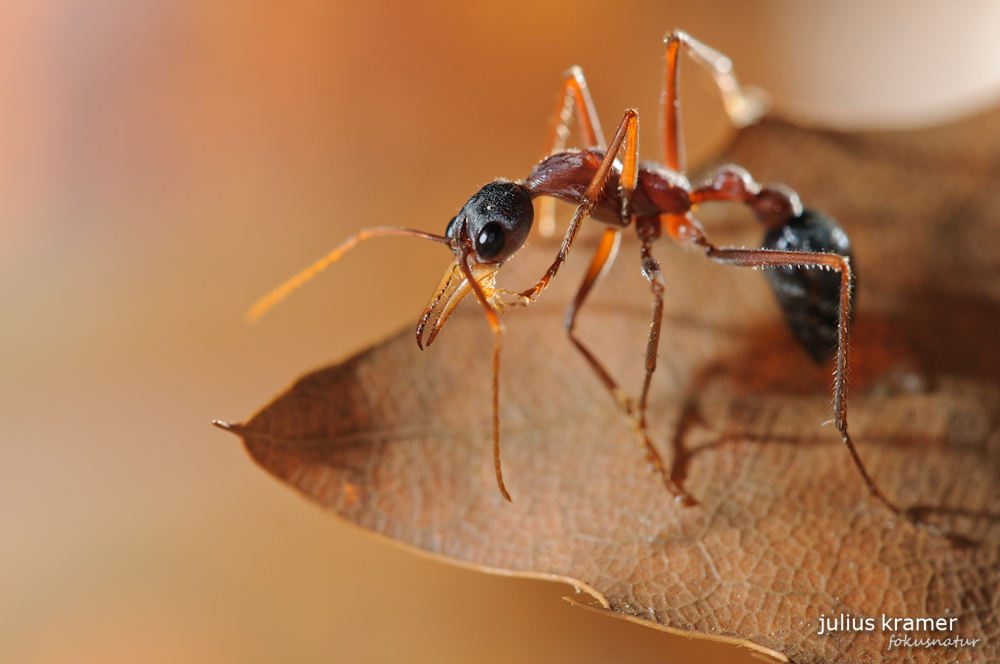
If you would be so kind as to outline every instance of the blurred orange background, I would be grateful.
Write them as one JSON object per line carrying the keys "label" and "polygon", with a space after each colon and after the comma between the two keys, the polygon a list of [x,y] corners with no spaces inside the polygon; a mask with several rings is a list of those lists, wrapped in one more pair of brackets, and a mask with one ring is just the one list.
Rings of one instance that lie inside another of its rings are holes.
{"label": "blurred orange background", "polygon": [[[495,177],[523,178],[538,159],[562,70],[581,64],[608,133],[628,106],[640,109],[645,158],[657,158],[663,33],[677,26],[731,56],[741,80],[766,86],[780,81],[783,54],[763,27],[781,3],[675,2],[509,2],[489,4],[194,0],[9,0],[0,7],[0,565],[0,661],[29,663],[416,661],[748,661],[747,650],[679,638],[573,608],[559,599],[573,590],[557,584],[488,576],[415,556],[335,520],[255,467],[234,437],[210,427],[213,417],[241,422],[305,371],[333,362],[405,327],[419,314],[449,258],[440,246],[407,239],[385,239],[360,248],[251,328],[242,324],[242,312],[258,297],[364,225],[397,224],[438,232],[477,188]],[[683,88],[688,143],[694,163],[722,147],[730,133],[710,78],[686,61]]]}

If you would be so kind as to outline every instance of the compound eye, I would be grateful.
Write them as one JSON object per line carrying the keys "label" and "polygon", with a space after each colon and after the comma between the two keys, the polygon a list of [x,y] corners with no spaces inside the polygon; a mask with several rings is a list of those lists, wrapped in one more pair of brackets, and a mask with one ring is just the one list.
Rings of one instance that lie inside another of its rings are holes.
{"label": "compound eye", "polygon": [[497,222],[490,222],[485,225],[476,238],[475,245],[476,251],[480,258],[484,260],[489,260],[497,256],[502,252],[505,243],[504,230],[502,225]]}
{"label": "compound eye", "polygon": [[450,239],[453,239],[453,235],[456,225],[457,215],[451,219],[446,228],[445,232],[445,236]]}

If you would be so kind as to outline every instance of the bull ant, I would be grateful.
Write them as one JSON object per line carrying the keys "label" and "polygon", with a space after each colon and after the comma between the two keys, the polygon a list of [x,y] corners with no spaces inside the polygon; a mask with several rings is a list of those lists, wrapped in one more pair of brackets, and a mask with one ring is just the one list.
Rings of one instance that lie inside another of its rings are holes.
{"label": "bull ant", "polygon": [[[565,331],[624,413],[649,460],[678,504],[694,503],[673,478],[647,435],[647,401],[656,362],[663,313],[664,281],[652,245],[664,233],[677,243],[694,247],[713,261],[743,267],[768,268],[767,279],[795,336],[818,363],[836,354],[833,422],[871,494],[897,515],[903,514],[872,482],[848,434],[846,392],[853,277],[849,237],[832,218],[802,206],[797,194],[785,185],[760,185],[741,166],[724,165],[702,184],[693,187],[685,176],[678,88],[681,49],[712,73],[731,119],[738,127],[750,124],[763,115],[765,103],[739,86],[728,58],[678,30],[666,35],[666,77],[662,100],[664,165],[638,161],[638,113],[633,109],[626,110],[610,144],[605,141],[583,73],[577,66],[565,72],[542,160],[523,181],[495,180],[476,192],[448,224],[444,236],[398,227],[375,227],[361,231],[262,299],[247,312],[252,322],[297,287],[329,266],[361,241],[383,235],[409,235],[443,243],[455,256],[416,326],[417,346],[431,346],[456,305],[471,292],[480,304],[494,336],[492,388],[494,461],[499,492],[510,502],[501,473],[499,449],[499,364],[502,330],[499,313],[508,307],[501,296],[512,295],[525,305],[540,295],[565,261],[585,217],[607,225],[585,277],[565,315]],[[641,268],[652,290],[653,312],[646,353],[644,386],[638,401],[628,396],[595,356],[574,334],[575,319],[588,294],[616,257],[621,230],[633,224],[641,244]],[[541,230],[554,228],[552,198],[577,206],[555,260],[534,286],[519,294],[496,288],[495,274],[525,243],[534,220],[533,199],[542,197]],[[704,201],[738,202],[748,206],[765,229],[763,249],[721,248],[712,243],[691,210]],[[564,150],[574,109],[582,136],[584,150]]]}

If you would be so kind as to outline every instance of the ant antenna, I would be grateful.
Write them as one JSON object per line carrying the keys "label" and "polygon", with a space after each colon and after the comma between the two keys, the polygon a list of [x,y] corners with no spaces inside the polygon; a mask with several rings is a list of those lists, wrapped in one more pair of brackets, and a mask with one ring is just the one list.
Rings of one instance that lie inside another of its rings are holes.
{"label": "ant antenna", "polygon": [[324,270],[361,242],[374,237],[393,235],[402,235],[418,237],[449,245],[451,240],[447,237],[402,227],[372,227],[360,231],[346,240],[321,259],[303,270],[273,290],[254,304],[245,314],[245,321],[249,324],[255,324],[270,309],[303,284]]}

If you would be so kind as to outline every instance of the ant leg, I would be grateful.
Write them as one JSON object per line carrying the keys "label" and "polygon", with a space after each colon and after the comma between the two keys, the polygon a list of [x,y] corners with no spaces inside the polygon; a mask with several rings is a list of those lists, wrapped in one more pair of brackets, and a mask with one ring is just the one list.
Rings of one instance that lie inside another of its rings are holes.
{"label": "ant leg", "polygon": [[[641,404],[638,410],[632,400],[602,364],[574,333],[576,316],[586,298],[593,287],[606,273],[616,257],[620,240],[620,229],[610,227],[605,232],[585,277],[572,303],[567,309],[564,321],[564,327],[571,341],[583,356],[604,386],[611,394],[620,409],[625,415],[646,455],[647,460],[661,476],[667,488],[677,502],[687,505],[694,504],[692,498],[675,483],[657,451],[649,439],[646,427],[645,410],[646,397],[652,372],[655,368],[656,348],[658,344],[660,323],[662,319],[662,302],[663,282],[657,267],[654,288],[657,301],[654,307],[653,325],[647,351],[647,374]],[[643,244],[644,258],[648,253],[648,244]],[[652,356],[652,368],[649,360]]]}
{"label": "ant leg", "polygon": [[[660,227],[659,219],[655,217],[637,219],[637,229],[642,239],[641,258],[641,268],[644,275],[650,282],[654,300],[653,315],[646,349],[646,370],[643,387],[638,409],[639,425],[648,453],[655,454],[647,435],[647,406],[652,377],[657,365],[658,346],[662,324],[665,285],[658,263],[651,254],[651,243],[659,237]],[[659,469],[668,488],[673,495],[676,502],[685,505],[694,505],[694,499],[676,484],[672,477],[672,470],[668,473],[660,463],[653,463]]]}
{"label": "ant leg", "polygon": [[462,242],[464,249],[458,262],[462,272],[467,280],[481,305],[488,323],[494,335],[494,346],[492,372],[493,420],[493,447],[496,479],[499,491],[508,502],[513,502],[505,487],[502,476],[500,460],[499,443],[499,381],[500,355],[503,327],[496,310],[489,302],[488,297],[480,284],[475,278],[468,264],[468,258],[474,250],[470,237],[462,236]]}
{"label": "ant leg", "polygon": [[898,516],[908,517],[879,490],[870,477],[855,448],[848,432],[846,399],[847,395],[848,351],[850,318],[852,273],[849,258],[838,254],[760,249],[718,248],[703,236],[694,241],[703,249],[708,257],[718,262],[738,266],[760,268],[772,268],[784,266],[829,269],[840,274],[840,300],[838,310],[838,329],[837,352],[834,394],[834,425],[839,432],[871,496],[877,499]]}
{"label": "ant leg", "polygon": [[684,173],[685,167],[678,86],[679,76],[679,51],[682,45],[692,59],[710,70],[721,93],[726,111],[735,127],[745,127],[759,120],[768,110],[769,102],[762,90],[753,88],[742,89],[733,73],[730,59],[681,31],[676,30],[663,37],[666,44],[666,72],[664,90],[661,100],[662,116],[664,120],[664,160],[669,169]]}
{"label": "ant leg", "polygon": [[573,114],[575,106],[582,137],[584,148],[597,147],[604,150],[607,146],[588,87],[581,68],[574,66],[565,72],[564,77],[557,100],[557,104],[544,148],[543,158],[562,151],[569,135],[569,126],[572,122]]}
{"label": "ant leg", "polygon": [[[588,87],[581,68],[574,66],[565,72],[543,153],[543,158],[564,150],[573,116],[574,107],[576,108],[584,149],[595,147],[604,150],[607,146]],[[539,203],[539,233],[544,237],[551,237],[555,232],[555,199],[546,196]]]}
{"label": "ant leg", "polygon": [[659,338],[662,325],[663,305],[663,294],[665,290],[665,286],[658,262],[652,257],[651,250],[652,242],[659,236],[659,224],[658,219],[653,218],[655,222],[655,234],[644,235],[645,229],[649,227],[648,219],[637,220],[637,228],[640,232],[643,242],[641,250],[641,268],[644,276],[650,281],[654,299],[653,317],[647,343],[646,360],[646,371],[642,393],[639,407],[641,429],[646,430],[646,413],[650,386],[653,373],[656,369]]}
{"label": "ant leg", "polygon": [[[834,393],[834,423],[870,493],[894,513],[916,523],[913,519],[888,500],[872,481],[855,448],[848,432],[846,399],[847,395],[848,349],[853,276],[849,257],[834,253],[756,249],[719,248],[709,241],[698,222],[689,213],[671,220],[666,230],[677,241],[687,240],[702,248],[708,257],[718,262],[741,266],[771,268],[784,266],[833,270],[840,274],[837,333],[837,354]],[[797,194],[783,185],[772,185],[763,187],[754,181],[748,172],[738,166],[728,165],[722,167],[705,183],[691,191],[691,200],[694,204],[708,200],[739,202],[748,204],[765,227],[771,230],[780,229],[791,220],[803,215],[803,208]]]}
{"label": "ant leg", "polygon": [[627,109],[616,133],[597,171],[583,195],[570,224],[556,259],[545,274],[534,287],[520,294],[521,298],[530,301],[542,291],[548,284],[566,258],[584,217],[595,207],[612,171],[619,150],[625,148],[620,183],[622,226],[627,225],[630,215],[631,197],[637,183],[638,171],[637,153],[638,149],[638,112],[634,109]]}
{"label": "ant leg", "polygon": [[[616,228],[607,228],[601,240],[582,283],[573,301],[567,309],[564,318],[564,327],[573,342],[579,346],[588,359],[592,357],[588,351],[582,347],[573,334],[576,316],[589,293],[596,284],[608,271],[616,258],[620,243],[620,230]],[[603,379],[608,375],[602,370],[597,370]]]}

